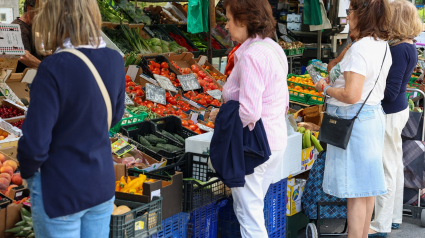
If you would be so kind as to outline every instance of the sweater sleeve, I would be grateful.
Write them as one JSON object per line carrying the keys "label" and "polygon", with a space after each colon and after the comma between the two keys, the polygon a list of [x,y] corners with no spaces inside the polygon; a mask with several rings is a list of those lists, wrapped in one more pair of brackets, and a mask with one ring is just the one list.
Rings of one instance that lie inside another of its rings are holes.
{"label": "sweater sleeve", "polygon": [[120,85],[122,89],[122,90],[119,91],[118,97],[115,110],[115,115],[113,115],[111,127],[112,127],[118,123],[121,120],[124,113],[125,107],[125,77],[123,77],[122,82],[124,82]]}
{"label": "sweater sleeve", "polygon": [[28,110],[26,118],[22,128],[23,134],[19,142],[17,158],[20,164],[21,176],[25,179],[32,177],[35,172],[40,168],[43,163],[48,157],[48,153],[52,138],[52,132],[58,119],[60,104],[58,87],[54,76],[50,71],[46,63],[41,63],[36,76],[34,79],[31,90],[31,105]]}
{"label": "sweater sleeve", "polygon": [[392,48],[391,53],[393,62],[388,74],[384,96],[383,100],[391,102],[397,99],[401,89],[401,86],[403,82],[403,78],[405,74],[406,69],[408,66],[408,61],[409,61],[407,52],[402,48],[403,50],[396,48]]}

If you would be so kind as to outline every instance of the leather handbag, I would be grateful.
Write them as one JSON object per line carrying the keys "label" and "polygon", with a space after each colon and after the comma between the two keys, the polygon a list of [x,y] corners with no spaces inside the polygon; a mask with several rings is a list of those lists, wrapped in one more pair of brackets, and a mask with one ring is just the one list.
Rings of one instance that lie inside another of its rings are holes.
{"label": "leather handbag", "polygon": [[332,116],[326,113],[326,108],[324,114],[322,123],[320,128],[318,140],[323,142],[343,149],[347,148],[351,135],[353,129],[354,123],[362,109],[365,104],[370,96],[377,83],[379,79],[386,56],[388,47],[386,47],[384,58],[382,62],[381,68],[378,76],[372,89],[368,95],[366,99],[357,113],[356,116],[351,119],[344,119]]}
{"label": "leather handbag", "polygon": [[98,72],[89,58],[79,51],[75,49],[63,49],[58,52],[59,53],[67,52],[73,54],[78,57],[85,63],[92,73],[98,85],[104,99],[107,111],[107,113],[108,131],[111,127],[112,119],[112,107],[110,97],[108,92]]}

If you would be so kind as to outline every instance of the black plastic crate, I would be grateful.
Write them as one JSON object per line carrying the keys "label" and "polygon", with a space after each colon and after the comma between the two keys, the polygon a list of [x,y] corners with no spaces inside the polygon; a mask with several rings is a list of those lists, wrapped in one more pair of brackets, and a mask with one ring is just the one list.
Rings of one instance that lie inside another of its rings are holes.
{"label": "black plastic crate", "polygon": [[0,209],[6,208],[8,205],[12,203],[12,200],[6,196],[1,193],[0,194]]}
{"label": "black plastic crate", "polygon": [[174,39],[168,35],[168,33],[162,28],[157,25],[150,25],[148,26],[144,26],[144,28],[143,28],[147,34],[153,38],[157,38],[165,41],[170,42],[174,41]]}
{"label": "black plastic crate", "polygon": [[128,206],[131,210],[131,211],[121,215],[111,215],[110,228],[110,238],[141,238],[148,237],[162,230],[162,223],[161,225],[162,217],[162,197],[154,197],[151,202],[146,204],[142,203],[135,202],[116,199],[114,202],[117,207],[123,205]]}
{"label": "black plastic crate", "polygon": [[[194,180],[183,180],[184,187],[183,190],[183,212],[190,212],[207,204],[217,201],[226,196],[227,187],[219,180],[216,175],[208,166],[207,160],[209,155],[198,154],[194,153],[185,153],[183,157],[176,163],[156,170],[144,173],[146,176],[162,174],[174,174],[176,170],[182,172],[184,179],[191,178],[199,180],[208,183],[202,184]],[[138,175],[143,172],[132,170],[128,172]],[[206,182],[213,178],[217,178],[218,179],[208,182]]]}
{"label": "black plastic crate", "polygon": [[164,31],[168,33],[172,33],[180,36],[184,38],[187,44],[194,49],[194,51],[190,51],[194,56],[196,59],[200,54],[201,53],[199,50],[186,36],[183,32],[182,32],[174,25],[158,25],[163,28]]}
{"label": "black plastic crate", "polygon": [[167,176],[168,180],[170,175],[174,175],[176,171],[180,172],[184,172],[186,161],[185,163],[185,158],[183,155],[182,157],[178,159],[175,163],[159,168],[149,172],[149,174],[137,169],[131,168],[128,169],[128,175],[131,176],[137,176],[142,173],[144,174],[149,178],[155,178],[159,175]]}
{"label": "black plastic crate", "polygon": [[[163,158],[167,159],[167,163],[174,163],[178,159],[179,159],[184,152],[184,149],[181,144],[165,136],[161,133],[157,132],[157,128],[155,124],[149,121],[141,122],[126,126],[122,126],[119,132],[129,138],[129,143],[136,146],[139,150],[145,153],[155,159],[159,161]],[[160,150],[157,152],[154,151],[137,142],[137,136],[139,135],[144,136],[150,134],[152,134],[162,139],[166,139],[167,143],[181,148],[180,150],[173,152],[169,152],[164,150]]]}
{"label": "black plastic crate", "polygon": [[180,141],[170,138],[167,136],[161,133],[162,129],[172,134],[177,134],[185,139],[190,137],[183,133],[183,128],[182,123],[180,118],[175,116],[167,116],[167,117],[155,119],[152,119],[151,122],[155,125],[157,133],[163,137],[170,139],[168,140],[172,140],[181,146],[184,147],[184,143],[181,143]]}
{"label": "black plastic crate", "polygon": [[153,56],[144,56],[140,64],[140,68],[141,66],[143,70],[143,73],[150,77],[154,79],[154,77],[152,71],[149,70],[149,61],[153,61],[157,63],[167,62],[168,66],[169,64],[169,69],[170,73],[175,73],[173,74],[177,75],[179,74],[170,68],[171,64],[167,58],[162,55],[157,55]]}
{"label": "black plastic crate", "polygon": [[[221,57],[226,56],[226,53],[228,49],[219,41],[212,35],[211,34],[211,38],[215,40],[217,42],[221,49],[218,50],[213,48],[213,57]],[[179,25],[178,27],[184,34],[184,32],[188,33],[187,29],[187,25]],[[196,34],[200,34],[202,38],[206,42],[208,42],[204,39],[208,37],[208,35],[207,34],[202,32],[203,33],[198,33]],[[208,54],[206,53],[208,52],[202,52],[199,54],[204,55]]]}

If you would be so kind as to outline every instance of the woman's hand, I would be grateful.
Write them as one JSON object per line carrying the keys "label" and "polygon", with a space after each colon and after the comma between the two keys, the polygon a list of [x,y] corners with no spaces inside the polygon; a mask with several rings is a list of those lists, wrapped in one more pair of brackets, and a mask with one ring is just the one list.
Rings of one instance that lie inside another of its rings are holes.
{"label": "woman's hand", "polygon": [[219,109],[212,111],[209,116],[211,121],[214,123],[215,123],[215,120],[217,115],[219,111]]}
{"label": "woman's hand", "polygon": [[315,87],[318,92],[322,92],[325,87],[328,86],[328,85],[324,79],[320,79],[315,85]]}

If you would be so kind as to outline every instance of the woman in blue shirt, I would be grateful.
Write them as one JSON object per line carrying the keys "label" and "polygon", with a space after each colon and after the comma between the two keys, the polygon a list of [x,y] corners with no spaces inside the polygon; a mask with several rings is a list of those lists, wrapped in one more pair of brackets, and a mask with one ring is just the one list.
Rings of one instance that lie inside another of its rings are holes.
{"label": "woman in blue shirt", "polygon": [[383,162],[386,184],[388,193],[376,197],[375,206],[375,217],[370,226],[369,237],[385,237],[393,229],[397,229],[402,222],[403,202],[404,172],[402,144],[401,133],[407,122],[409,115],[408,103],[406,99],[406,88],[418,60],[418,56],[414,42],[414,38],[421,33],[422,24],[415,6],[410,2],[403,0],[396,0],[389,4],[392,10],[391,27],[391,39],[389,42],[393,63],[390,69],[386,83],[384,98],[381,103],[386,115],[386,124],[383,155]]}
{"label": "woman in blue shirt", "polygon": [[[108,131],[108,113],[104,98],[92,72],[82,60],[73,54],[56,52],[41,63],[32,85],[30,106],[22,129],[24,136],[19,140],[18,155],[22,177],[27,180],[31,192],[32,212],[36,237],[85,237],[108,237],[110,219],[113,208],[115,178]],[[118,123],[124,113],[125,82],[124,61],[118,52],[106,48],[101,36],[101,17],[96,0],[75,1],[71,0],[46,0],[40,2],[39,11],[34,20],[34,28],[37,51],[44,53],[43,45],[53,49],[73,48],[84,54],[93,64],[99,73],[109,95],[112,109],[112,125]]]}

